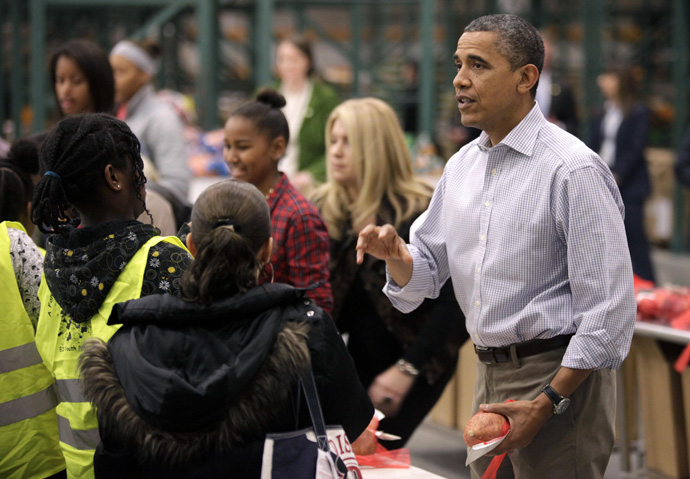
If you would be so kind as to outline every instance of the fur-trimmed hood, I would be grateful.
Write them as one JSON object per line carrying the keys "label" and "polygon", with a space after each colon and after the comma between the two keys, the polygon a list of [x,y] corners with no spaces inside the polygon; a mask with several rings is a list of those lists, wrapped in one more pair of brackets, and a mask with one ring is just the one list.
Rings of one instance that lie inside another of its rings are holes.
{"label": "fur-trimmed hood", "polygon": [[286,285],[265,285],[208,307],[183,301],[168,295],[150,296],[118,305],[109,322],[125,324],[106,344],[97,339],[86,342],[80,362],[85,393],[98,409],[100,433],[130,446],[144,463],[183,466],[199,460],[208,455],[219,455],[243,443],[262,438],[277,412],[282,411],[301,373],[310,361],[307,343],[309,308],[301,291]]}

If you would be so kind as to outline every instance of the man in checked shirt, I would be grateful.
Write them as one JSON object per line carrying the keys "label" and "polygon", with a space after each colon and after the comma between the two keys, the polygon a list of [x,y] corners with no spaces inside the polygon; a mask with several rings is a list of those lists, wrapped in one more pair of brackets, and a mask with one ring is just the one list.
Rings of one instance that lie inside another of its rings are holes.
{"label": "man in checked shirt", "polygon": [[[483,130],[480,137],[457,152],[448,163],[427,211],[414,223],[409,246],[404,243],[391,225],[366,227],[360,234],[357,247],[358,262],[368,253],[387,261],[389,279],[384,289],[394,305],[404,312],[415,309],[425,297],[435,297],[450,276],[479,359],[474,408],[504,414],[510,419],[511,432],[491,454],[509,453],[498,476],[524,479],[555,478],[603,478],[614,442],[615,372],[629,351],[636,311],[631,263],[626,243],[621,199],[613,176],[601,159],[578,139],[545,120],[534,98],[544,55],[542,39],[531,24],[514,15],[491,15],[474,20],[465,29],[454,56],[458,71],[453,83],[463,124]],[[491,458],[484,457],[472,464],[472,478],[480,478]]]}

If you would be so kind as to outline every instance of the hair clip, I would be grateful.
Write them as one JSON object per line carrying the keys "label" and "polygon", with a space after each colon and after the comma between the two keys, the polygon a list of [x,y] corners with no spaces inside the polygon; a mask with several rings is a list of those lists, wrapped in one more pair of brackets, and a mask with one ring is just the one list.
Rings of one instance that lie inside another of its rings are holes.
{"label": "hair clip", "polygon": [[226,226],[232,231],[239,234],[241,230],[240,226],[235,224],[235,222],[231,219],[218,219],[212,224],[211,229],[215,229],[219,227],[223,227]]}

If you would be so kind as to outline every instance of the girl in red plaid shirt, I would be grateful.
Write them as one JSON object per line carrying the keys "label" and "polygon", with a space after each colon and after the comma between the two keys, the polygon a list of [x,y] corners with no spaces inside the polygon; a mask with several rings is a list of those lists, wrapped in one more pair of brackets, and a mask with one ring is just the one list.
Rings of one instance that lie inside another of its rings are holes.
{"label": "girl in red plaid shirt", "polygon": [[311,288],[307,295],[328,313],[332,312],[333,300],[329,278],[329,236],[325,224],[316,208],[303,197],[290,183],[285,174],[278,170],[278,162],[284,155],[290,136],[287,120],[280,109],[286,104],[284,97],[272,89],[264,89],[259,92],[256,100],[243,106],[234,112],[227,121],[225,127],[224,156],[235,179],[248,182],[257,187],[265,196],[269,205],[273,227],[274,247],[270,262],[261,276],[264,282],[273,281],[285,283],[301,288]]}

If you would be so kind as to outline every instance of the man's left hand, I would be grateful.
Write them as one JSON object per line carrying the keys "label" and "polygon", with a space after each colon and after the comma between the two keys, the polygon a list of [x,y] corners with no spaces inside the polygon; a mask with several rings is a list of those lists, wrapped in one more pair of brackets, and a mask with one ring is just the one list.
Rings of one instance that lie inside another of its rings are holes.
{"label": "man's left hand", "polygon": [[544,394],[540,394],[538,397],[531,401],[524,400],[505,403],[500,403],[481,405],[480,409],[485,412],[490,412],[502,414],[508,418],[510,423],[511,428],[506,438],[488,455],[498,455],[528,446],[532,441],[541,428],[553,414],[553,403]]}
{"label": "man's left hand", "polygon": [[373,405],[388,417],[395,417],[414,382],[414,378],[406,374],[393,365],[385,371],[377,376],[369,388],[368,393]]}

